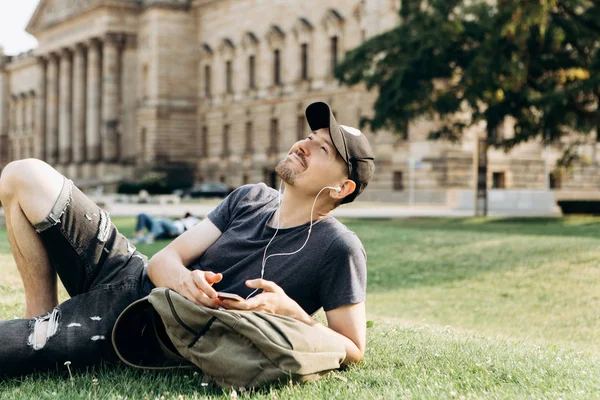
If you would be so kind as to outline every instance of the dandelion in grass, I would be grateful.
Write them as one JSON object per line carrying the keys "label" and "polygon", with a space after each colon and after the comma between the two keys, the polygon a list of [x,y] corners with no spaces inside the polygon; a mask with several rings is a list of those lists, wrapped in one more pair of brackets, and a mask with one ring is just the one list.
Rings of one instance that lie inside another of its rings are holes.
{"label": "dandelion in grass", "polygon": [[74,383],[74,379],[70,368],[71,362],[72,361],[67,361],[63,364],[67,367],[69,373],[71,384],[72,386]]}

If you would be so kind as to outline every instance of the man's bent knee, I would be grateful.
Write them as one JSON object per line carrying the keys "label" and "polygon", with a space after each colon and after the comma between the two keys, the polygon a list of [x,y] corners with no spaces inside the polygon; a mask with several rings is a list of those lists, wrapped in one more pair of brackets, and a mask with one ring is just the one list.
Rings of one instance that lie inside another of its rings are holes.
{"label": "man's bent knee", "polygon": [[44,219],[52,208],[61,191],[65,177],[48,164],[41,160],[35,159],[24,159],[9,163],[3,170],[0,176],[0,200],[3,202],[17,200],[27,218],[34,224]]}
{"label": "man's bent knee", "polygon": [[34,159],[24,159],[11,162],[4,167],[0,175],[0,198],[4,199],[9,196],[14,196],[19,188],[29,183],[30,184],[41,177],[39,171],[46,168],[53,169],[42,160]]}

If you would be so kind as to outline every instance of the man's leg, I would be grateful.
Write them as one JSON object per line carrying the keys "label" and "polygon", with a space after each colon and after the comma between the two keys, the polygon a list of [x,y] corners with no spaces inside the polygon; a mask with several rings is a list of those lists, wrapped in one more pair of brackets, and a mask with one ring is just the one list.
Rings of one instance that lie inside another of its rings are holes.
{"label": "man's leg", "polygon": [[137,217],[136,227],[135,228],[134,239],[137,241],[141,240],[144,236],[144,227],[148,232],[152,231],[153,224],[153,220],[151,216],[145,213],[140,213]]}
{"label": "man's leg", "polygon": [[51,210],[61,191],[64,181],[64,177],[49,165],[42,161],[33,159],[27,159],[12,162],[5,167],[0,176],[0,199],[5,210],[5,217],[9,243],[19,272],[23,281],[26,301],[26,318],[30,318],[50,312],[58,304],[57,295],[56,274],[51,265],[45,248],[33,225],[43,220]]}
{"label": "man's leg", "polygon": [[153,230],[152,229],[153,224],[153,220],[151,216],[146,213],[141,213],[137,215],[136,232],[141,232],[145,228],[149,231]]}
{"label": "man's leg", "polygon": [[165,224],[165,220],[162,218],[155,218],[153,222],[152,229],[150,233],[149,238],[150,240],[163,238],[166,232]]}
{"label": "man's leg", "polygon": [[[115,356],[110,340],[112,326],[122,309],[145,293],[141,289],[141,276],[148,259],[135,250],[111,222],[108,214],[94,203],[69,181],[45,163],[35,160],[26,160],[9,164],[0,178],[0,197],[5,205],[17,204],[27,224],[32,225],[35,237],[25,237],[23,244],[18,234],[25,226],[16,226],[14,219],[11,226],[14,242],[25,255],[23,259],[31,258],[29,242],[39,239],[43,247],[40,253],[46,256],[45,263],[38,263],[50,270],[54,269],[71,296],[69,300],[53,308],[46,314],[35,318],[0,321],[0,376],[26,373],[36,370],[56,369],[66,361],[74,362],[71,367],[95,364],[103,360],[114,360]],[[32,205],[41,205],[42,180],[48,181],[53,177],[60,177],[62,183],[54,202],[49,208],[49,212],[38,210],[40,215],[35,215]],[[41,280],[38,270],[27,264],[19,268],[27,283],[28,278]],[[21,188],[37,184],[36,197],[23,195],[32,191]],[[11,218],[16,215],[13,208]]]}

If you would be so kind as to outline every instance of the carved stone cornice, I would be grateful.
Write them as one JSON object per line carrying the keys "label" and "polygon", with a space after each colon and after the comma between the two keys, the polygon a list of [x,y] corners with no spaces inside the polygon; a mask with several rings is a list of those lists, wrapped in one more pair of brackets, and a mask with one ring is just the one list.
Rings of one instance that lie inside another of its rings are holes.
{"label": "carved stone cornice", "polygon": [[256,36],[253,32],[247,31],[243,36],[241,43],[242,48],[247,51],[250,50],[255,49],[258,45],[259,42],[257,37]]}
{"label": "carved stone cornice", "polygon": [[136,9],[140,7],[143,0],[41,0],[38,5],[25,30],[29,33],[34,35],[39,32],[59,24],[65,21],[86,13],[100,7],[114,7]]}
{"label": "carved stone cornice", "polygon": [[203,58],[208,58],[212,57],[213,53],[213,51],[211,47],[207,43],[203,43],[200,47],[199,51],[200,53],[200,57]]}
{"label": "carved stone cornice", "polygon": [[308,42],[312,33],[314,29],[313,25],[305,18],[301,17],[296,20],[296,21],[292,29],[294,35],[299,42]]}
{"label": "carved stone cornice", "polygon": [[268,31],[266,35],[266,39],[269,44],[270,48],[276,48],[282,46],[285,38],[285,34],[281,28],[277,25],[272,25]]}
{"label": "carved stone cornice", "polygon": [[342,31],[342,27],[345,20],[341,13],[334,9],[329,9],[325,14],[322,20],[323,26],[330,36],[340,35]]}
{"label": "carved stone cornice", "polygon": [[232,57],[234,52],[235,52],[235,46],[232,40],[228,38],[224,38],[219,45],[217,50],[218,50],[221,55],[226,58]]}

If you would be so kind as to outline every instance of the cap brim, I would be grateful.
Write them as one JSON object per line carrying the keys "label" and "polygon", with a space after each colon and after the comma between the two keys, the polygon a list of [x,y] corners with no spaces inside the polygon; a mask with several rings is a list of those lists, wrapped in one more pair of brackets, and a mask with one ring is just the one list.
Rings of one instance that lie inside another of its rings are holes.
{"label": "cap brim", "polygon": [[305,113],[307,121],[312,131],[314,131],[325,128],[328,128],[332,142],[338,152],[344,161],[348,163],[349,158],[344,138],[340,126],[336,120],[328,104],[324,102],[316,102],[310,104],[306,109]]}

